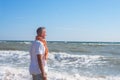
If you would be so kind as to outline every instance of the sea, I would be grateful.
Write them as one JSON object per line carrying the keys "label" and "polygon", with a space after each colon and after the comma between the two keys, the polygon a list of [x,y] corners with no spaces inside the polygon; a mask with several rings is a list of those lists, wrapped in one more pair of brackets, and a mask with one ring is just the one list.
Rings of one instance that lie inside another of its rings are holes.
{"label": "sea", "polygon": [[[91,42],[63,41],[48,41],[49,52],[48,65],[48,80],[120,80],[120,42]],[[0,42],[0,80],[32,80],[32,78],[29,72],[30,56],[29,50],[32,43],[32,41],[9,41],[3,40],[1,41]]]}

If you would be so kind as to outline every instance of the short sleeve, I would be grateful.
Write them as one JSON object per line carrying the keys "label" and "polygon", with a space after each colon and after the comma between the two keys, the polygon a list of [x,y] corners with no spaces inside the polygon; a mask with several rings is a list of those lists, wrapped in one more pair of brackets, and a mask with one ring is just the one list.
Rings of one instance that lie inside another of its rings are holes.
{"label": "short sleeve", "polygon": [[35,49],[36,53],[37,54],[43,54],[44,52],[44,48],[41,42],[37,41],[36,44],[36,51]]}

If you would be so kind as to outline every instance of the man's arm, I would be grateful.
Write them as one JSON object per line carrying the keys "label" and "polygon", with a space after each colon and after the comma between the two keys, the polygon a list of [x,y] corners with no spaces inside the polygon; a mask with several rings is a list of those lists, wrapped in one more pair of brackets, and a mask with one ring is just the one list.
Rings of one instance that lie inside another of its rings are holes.
{"label": "man's arm", "polygon": [[39,68],[40,68],[43,79],[43,80],[47,80],[44,68],[42,61],[42,56],[43,55],[39,54],[37,56]]}

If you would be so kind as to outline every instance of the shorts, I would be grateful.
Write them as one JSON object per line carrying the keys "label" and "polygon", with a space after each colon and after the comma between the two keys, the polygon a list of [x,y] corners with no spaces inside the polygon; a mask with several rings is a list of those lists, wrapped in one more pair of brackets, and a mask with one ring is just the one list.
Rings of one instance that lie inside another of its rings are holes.
{"label": "shorts", "polygon": [[40,74],[35,74],[37,75],[32,74],[32,76],[33,80],[43,80],[42,77],[42,75]]}

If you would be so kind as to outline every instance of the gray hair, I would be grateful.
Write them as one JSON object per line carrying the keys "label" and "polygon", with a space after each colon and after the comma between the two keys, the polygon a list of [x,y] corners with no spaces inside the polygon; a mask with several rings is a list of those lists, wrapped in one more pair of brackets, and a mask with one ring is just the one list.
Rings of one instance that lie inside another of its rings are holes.
{"label": "gray hair", "polygon": [[36,31],[37,35],[41,35],[42,34],[42,30],[47,28],[43,27],[39,27]]}

